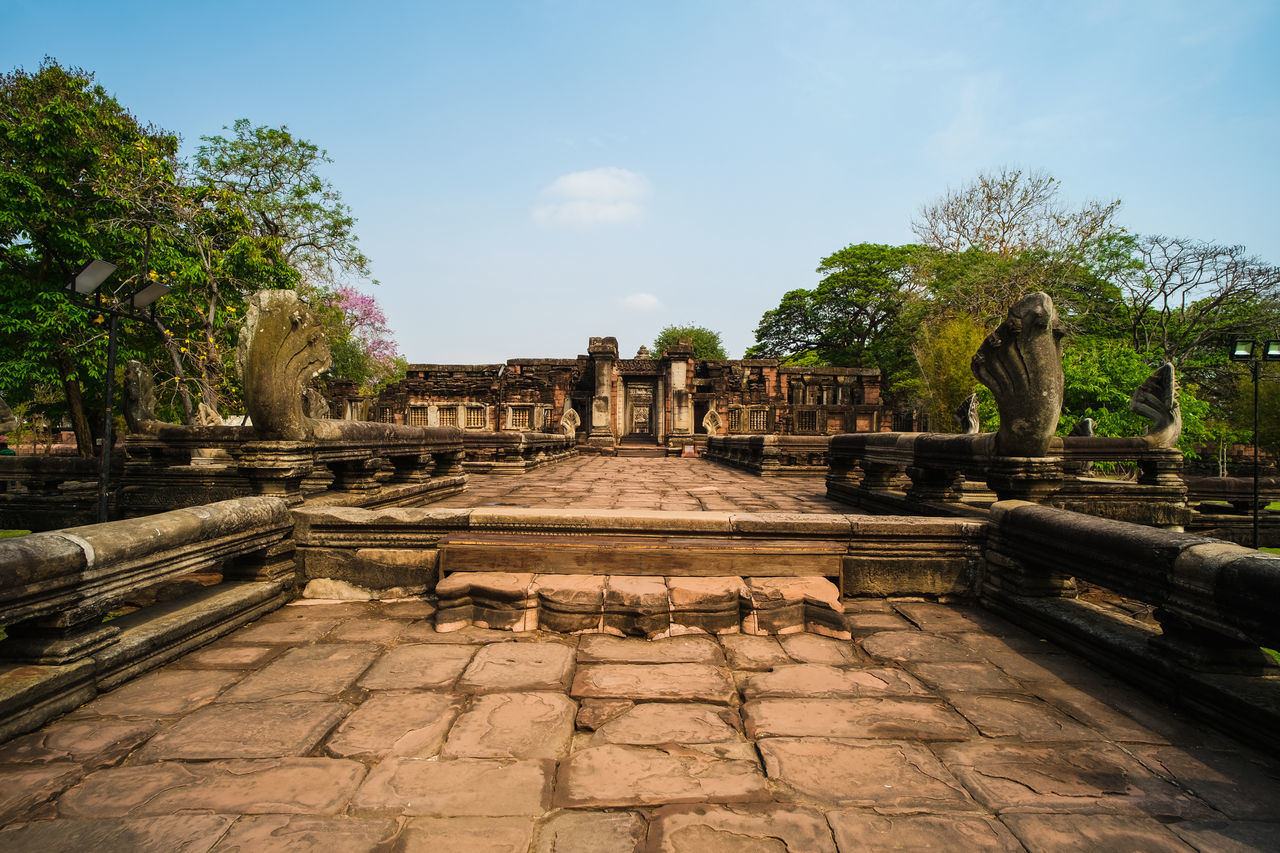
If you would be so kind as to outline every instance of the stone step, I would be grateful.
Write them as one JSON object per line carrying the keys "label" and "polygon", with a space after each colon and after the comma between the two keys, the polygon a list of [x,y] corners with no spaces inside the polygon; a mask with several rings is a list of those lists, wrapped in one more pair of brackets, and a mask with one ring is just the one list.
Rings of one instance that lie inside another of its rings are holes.
{"label": "stone step", "polygon": [[850,639],[837,586],[822,577],[717,577],[543,574],[504,572],[456,572],[443,579],[437,587],[436,631],[445,633],[471,625],[516,631],[544,630],[565,633],[597,633],[655,638],[692,633],[774,635],[808,631],[842,639]]}
{"label": "stone step", "polygon": [[511,573],[712,577],[816,577],[839,578],[847,545],[841,541],[805,539],[599,534],[480,533],[460,532],[442,536],[438,544],[442,577],[455,572],[506,572]]}
{"label": "stone step", "polygon": [[664,458],[668,455],[665,447],[653,445],[624,445],[617,446],[615,456],[623,458]]}

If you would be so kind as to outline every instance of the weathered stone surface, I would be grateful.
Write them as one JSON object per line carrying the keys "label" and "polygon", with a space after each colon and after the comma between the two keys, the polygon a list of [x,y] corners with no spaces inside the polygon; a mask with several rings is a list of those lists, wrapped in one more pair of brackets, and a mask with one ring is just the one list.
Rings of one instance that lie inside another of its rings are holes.
{"label": "weathered stone surface", "polygon": [[730,666],[735,669],[760,671],[783,665],[794,663],[793,659],[784,651],[776,637],[748,635],[725,635],[720,640],[727,654]]}
{"label": "weathered stone surface", "polygon": [[743,696],[748,699],[763,698],[841,698],[888,695],[927,695],[926,688],[901,670],[887,667],[877,667],[866,669],[847,669],[817,664],[800,664],[776,667],[772,672],[754,673],[748,677],[743,688]]}
{"label": "weathered stone surface", "polygon": [[529,573],[483,572],[456,572],[442,579],[436,589],[438,608],[435,618],[437,632],[450,632],[471,625],[488,628],[518,631],[531,630],[537,627],[537,598],[533,585],[534,575]]}
{"label": "weathered stone surface", "polygon": [[441,758],[542,758],[557,759],[567,753],[574,726],[577,705],[564,694],[528,692],[524,693],[495,693],[478,696],[456,721],[441,752]]}
{"label": "weathered stone surface", "polygon": [[818,577],[769,578],[752,577],[745,579],[747,594],[745,601],[749,602],[742,615],[742,632],[751,635],[796,633],[807,629],[842,639],[849,639],[850,635],[845,626],[839,591],[829,580]]}
{"label": "weathered stone surface", "polygon": [[668,632],[671,624],[667,585],[662,577],[640,576],[609,576],[604,593],[604,613],[602,625],[603,630],[628,636],[653,636]]}
{"label": "weathered stone surface", "polygon": [[534,825],[533,819],[525,817],[424,817],[411,820],[403,831],[397,850],[406,853],[444,853],[448,851],[465,851],[469,853],[526,853],[532,840]]}
{"label": "weathered stone surface", "polygon": [[539,610],[538,617],[542,629],[564,633],[600,630],[604,607],[604,599],[607,580],[604,576],[581,575],[537,575],[533,582]]}
{"label": "weathered stone surface", "polygon": [[891,612],[860,611],[850,612],[846,603],[845,620],[846,624],[854,636],[862,637],[875,632],[888,630],[893,631],[908,630],[913,627],[908,621]]}
{"label": "weathered stone surface", "polygon": [[509,642],[514,638],[510,631],[466,625],[447,632],[438,632],[432,620],[424,619],[410,624],[398,639],[403,643],[444,644],[484,644],[496,642]]}
{"label": "weathered stone surface", "polygon": [[759,801],[767,798],[768,793],[764,778],[755,762],[716,758],[697,751],[676,746],[657,748],[616,745],[603,745],[580,750],[560,764],[554,801],[558,807],[584,807],[607,808],[678,803]]}
{"label": "weathered stone surface", "polygon": [[435,689],[449,687],[457,680],[475,655],[477,647],[472,645],[418,644],[393,647],[374,663],[358,682],[364,689],[375,690]]}
{"label": "weathered stone surface", "polygon": [[404,757],[425,758],[435,756],[443,743],[445,735],[459,712],[461,702],[459,698],[443,694],[414,692],[410,693],[378,693],[371,696],[349,716],[327,741],[326,752],[337,757],[379,758],[388,754]]}
{"label": "weathered stone surface", "polygon": [[334,698],[352,685],[379,655],[383,649],[370,644],[325,644],[292,649],[278,659],[221,695],[220,702],[242,702],[273,699],[311,700],[316,701]]}
{"label": "weathered stone surface", "polygon": [[9,827],[0,832],[0,849],[15,851],[172,851],[176,853],[205,853],[220,839],[235,819],[235,815],[199,815],[185,814],[150,818],[38,821]]}
{"label": "weathered stone surface", "polygon": [[687,663],[636,665],[626,664],[596,664],[579,666],[570,695],[588,698],[628,698],[640,701],[700,701],[728,705],[737,695],[726,670],[705,664]]}
{"label": "weathered stone surface", "polygon": [[1007,630],[1014,630],[1010,625],[998,617],[974,608],[968,608],[961,605],[941,604],[929,601],[895,601],[892,606],[921,630],[928,633],[948,633],[984,631],[996,624]]}
{"label": "weathered stone surface", "polygon": [[912,739],[925,740],[962,740],[974,735],[972,727],[954,711],[938,700],[893,698],[816,699],[759,699],[746,702],[743,707],[747,734],[752,738],[773,736]]}
{"label": "weathered stone surface", "polygon": [[834,810],[826,813],[840,851],[920,850],[955,851],[993,851],[997,853],[1022,853],[1023,848],[1003,824],[991,818],[975,815],[900,815],[888,816],[848,810]]}
{"label": "weathered stone surface", "polygon": [[1131,813],[1138,811],[1155,816],[1194,818],[1214,815],[1204,804],[1151,774],[1137,761],[1113,744],[1080,742],[1064,746],[1048,744],[1021,745],[979,743],[949,744],[934,747],[943,763],[984,806],[999,812],[1050,812]]}
{"label": "weathered stone surface", "polygon": [[567,644],[555,642],[539,643],[504,643],[487,645],[477,653],[458,682],[458,689],[474,692],[561,691],[568,683],[574,667],[574,649]]}
{"label": "weathered stone surface", "polygon": [[915,631],[886,631],[877,633],[861,641],[863,649],[874,658],[903,662],[954,662],[959,661],[984,662],[981,656],[946,637]]}
{"label": "weathered stone surface", "polygon": [[943,663],[909,663],[906,668],[921,680],[949,694],[955,692],[1016,692],[1022,690],[1022,685],[991,664],[983,662],[950,661]]}
{"label": "weathered stone surface", "polygon": [[26,815],[29,811],[72,785],[84,775],[84,769],[77,763],[58,762],[45,764],[11,765],[0,767],[0,777],[6,781],[0,788],[0,824]]}
{"label": "weathered stone surface", "polygon": [[808,738],[763,738],[758,743],[769,778],[782,780],[802,795],[835,805],[854,805],[892,811],[973,809],[976,805],[960,784],[927,749],[917,744],[812,737]]}
{"label": "weathered stone surface", "polygon": [[853,665],[860,662],[852,642],[806,634],[795,634],[779,637],[779,642],[786,653],[797,662],[838,666]]}
{"label": "weathered stone surface", "polygon": [[71,718],[56,722],[30,734],[16,738],[0,746],[0,765],[15,764],[47,764],[66,761],[74,761],[91,770],[116,764],[151,736],[159,724],[154,720],[81,719]]}
{"label": "weathered stone surface", "polygon": [[206,811],[233,814],[336,814],[344,808],[366,771],[362,764],[343,759],[287,758],[261,761],[236,760],[204,763],[171,763],[111,768],[92,773],[79,785],[62,796],[58,803],[59,814],[68,817],[100,818],[174,814],[186,811]]}
{"label": "weathered stone surface", "polygon": [[352,619],[341,624],[323,638],[322,642],[366,642],[386,645],[395,641],[408,626],[408,620],[386,619]]}
{"label": "weathered stone surface", "polygon": [[720,706],[704,704],[657,703],[641,703],[597,728],[590,741],[592,745],[611,743],[639,745],[710,743],[742,739],[736,713]]}
{"label": "weathered stone surface", "polygon": [[571,853],[575,851],[598,853],[634,853],[645,836],[647,824],[644,818],[632,812],[575,811],[558,811],[546,819],[538,829],[533,853]]}
{"label": "weathered stone surface", "polygon": [[221,643],[191,652],[180,659],[180,667],[187,668],[241,670],[254,667],[263,663],[282,652],[282,648],[278,646],[258,646],[223,644]]}
{"label": "weathered stone surface", "polygon": [[[307,612],[307,608],[290,608],[290,617],[286,620],[277,620],[273,621],[261,620],[256,624],[244,628],[229,636],[224,642],[255,645],[283,644],[294,646],[304,643],[316,641],[335,627],[340,620],[332,618],[325,618],[317,612],[314,616]],[[293,611],[298,611],[299,615],[293,615]]]}
{"label": "weathered stone surface", "polygon": [[666,580],[671,610],[671,621],[673,625],[714,634],[731,634],[740,631],[741,616],[740,604],[747,591],[741,577],[670,577]]}
{"label": "weathered stone surface", "polygon": [[1102,739],[1099,733],[1072,720],[1050,706],[1033,697],[1006,694],[997,696],[977,694],[955,694],[950,699],[951,704],[985,736],[993,738],[1014,738],[1024,741],[1053,741],[1058,742]]}
{"label": "weathered stone surface", "polygon": [[1054,853],[1071,850],[1087,850],[1099,853],[1129,853],[1136,850],[1145,853],[1191,853],[1192,849],[1158,821],[1146,816],[1046,814],[1008,814],[1002,819],[1031,853]]}
{"label": "weathered stone surface", "polygon": [[398,814],[446,817],[481,816],[499,817],[540,815],[547,809],[553,762],[546,760],[512,760],[457,759],[446,761],[419,759],[389,758],[374,768],[354,799],[354,808],[391,811]]}
{"label": "weathered stone surface", "polygon": [[576,722],[577,728],[587,731],[594,731],[606,722],[615,718],[636,705],[633,701],[624,699],[595,699],[587,698],[580,701]]}
{"label": "weathered stone surface", "polygon": [[682,636],[656,640],[628,639],[602,635],[589,635],[582,638],[578,646],[577,658],[580,663],[628,663],[632,664],[659,663],[698,663],[720,666],[724,664],[724,656],[715,640],[706,637]]}
{"label": "weathered stone surface", "polygon": [[331,361],[322,325],[317,317],[292,290],[263,290],[252,294],[235,354],[237,372],[244,386],[246,409],[258,433],[265,437],[293,441],[305,440],[312,435],[312,420],[304,415],[302,406],[303,390],[309,380],[328,367]]}
{"label": "weathered stone surface", "polygon": [[1134,746],[1128,750],[1150,770],[1163,778],[1174,780],[1232,819],[1250,821],[1280,821],[1280,774],[1274,764],[1269,765],[1238,749],[1229,751],[1168,746]]}
{"label": "weathered stone surface", "polygon": [[147,674],[102,695],[76,713],[79,717],[87,714],[107,716],[144,717],[168,716],[189,711],[207,704],[242,676],[238,673],[230,672],[166,669]]}
{"label": "weathered stone surface", "polygon": [[139,753],[140,761],[257,758],[306,755],[350,710],[350,705],[334,702],[279,701],[275,702],[220,703],[193,712],[171,727],[154,736]]}
{"label": "weathered stone surface", "polygon": [[1071,716],[1105,733],[1108,739],[1119,742],[1158,744],[1169,744],[1167,736],[1155,732],[1090,694],[1069,685],[1038,682],[1032,682],[1028,687],[1028,691]]}
{"label": "weathered stone surface", "polygon": [[294,815],[268,814],[244,816],[238,819],[217,847],[217,851],[295,851],[328,850],[355,853],[372,853],[387,849],[399,830],[398,822],[389,818],[358,818],[342,816]]}
{"label": "weathered stone surface", "polygon": [[649,848],[657,853],[770,853],[774,851],[805,851],[809,853],[836,853],[836,847],[824,816],[818,811],[797,807],[761,806],[712,806],[680,805],[663,807],[654,813]]}
{"label": "weathered stone surface", "polygon": [[1168,826],[1176,835],[1187,842],[1197,851],[1220,853],[1251,853],[1276,848],[1280,839],[1280,823],[1213,820],[1200,821],[1182,821]]}

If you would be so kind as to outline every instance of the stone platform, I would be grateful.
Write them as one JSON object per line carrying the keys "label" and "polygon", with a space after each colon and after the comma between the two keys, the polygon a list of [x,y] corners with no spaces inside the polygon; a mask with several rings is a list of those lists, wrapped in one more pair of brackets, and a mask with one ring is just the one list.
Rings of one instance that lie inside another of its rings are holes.
{"label": "stone platform", "polygon": [[856,851],[902,849],[1037,851],[1094,850],[1280,850],[1280,765],[1188,719],[982,610],[895,598],[847,605],[851,641],[815,636],[693,636],[656,640],[463,629],[439,634],[430,603],[297,603],[98,698],[62,719],[0,747],[0,850],[94,850],[593,851]]}

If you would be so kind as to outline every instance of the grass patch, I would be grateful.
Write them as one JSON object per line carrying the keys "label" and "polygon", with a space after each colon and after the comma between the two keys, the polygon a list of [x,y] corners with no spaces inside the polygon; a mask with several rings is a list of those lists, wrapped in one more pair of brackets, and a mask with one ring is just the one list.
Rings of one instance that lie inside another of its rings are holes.
{"label": "grass patch", "polygon": [[1262,648],[1263,652],[1269,655],[1280,665],[1280,652],[1270,649],[1266,648]]}
{"label": "grass patch", "polygon": [[32,531],[26,530],[16,530],[0,529],[0,539],[11,538],[29,534]]}

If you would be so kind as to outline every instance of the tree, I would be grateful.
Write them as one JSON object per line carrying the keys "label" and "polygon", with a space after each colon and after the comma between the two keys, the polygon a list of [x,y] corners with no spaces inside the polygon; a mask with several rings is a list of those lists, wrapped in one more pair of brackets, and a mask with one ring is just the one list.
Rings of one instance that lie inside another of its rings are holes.
{"label": "tree", "polygon": [[669,326],[663,329],[654,340],[652,350],[659,358],[671,346],[683,338],[691,339],[695,359],[715,359],[722,360],[728,358],[719,333],[703,327],[690,324],[682,326]]}
{"label": "tree", "polygon": [[406,362],[400,354],[384,313],[375,297],[348,286],[340,286],[330,291],[319,293],[316,307],[326,330],[332,359],[329,375],[355,382],[366,393],[374,393],[388,382],[402,375]]}
{"label": "tree", "polygon": [[960,315],[922,329],[913,348],[920,374],[920,399],[929,416],[930,430],[937,432],[954,432],[958,430],[952,414],[979,386],[970,367],[972,358],[986,336],[986,332],[966,316]]}
{"label": "tree", "polygon": [[748,351],[748,355],[831,365],[877,367],[883,372],[887,388],[910,370],[915,308],[920,294],[916,269],[920,247],[863,244],[850,245],[823,259],[816,271],[823,277],[814,290],[796,289],[784,294],[778,308],[765,312],[755,332],[756,343]]}

